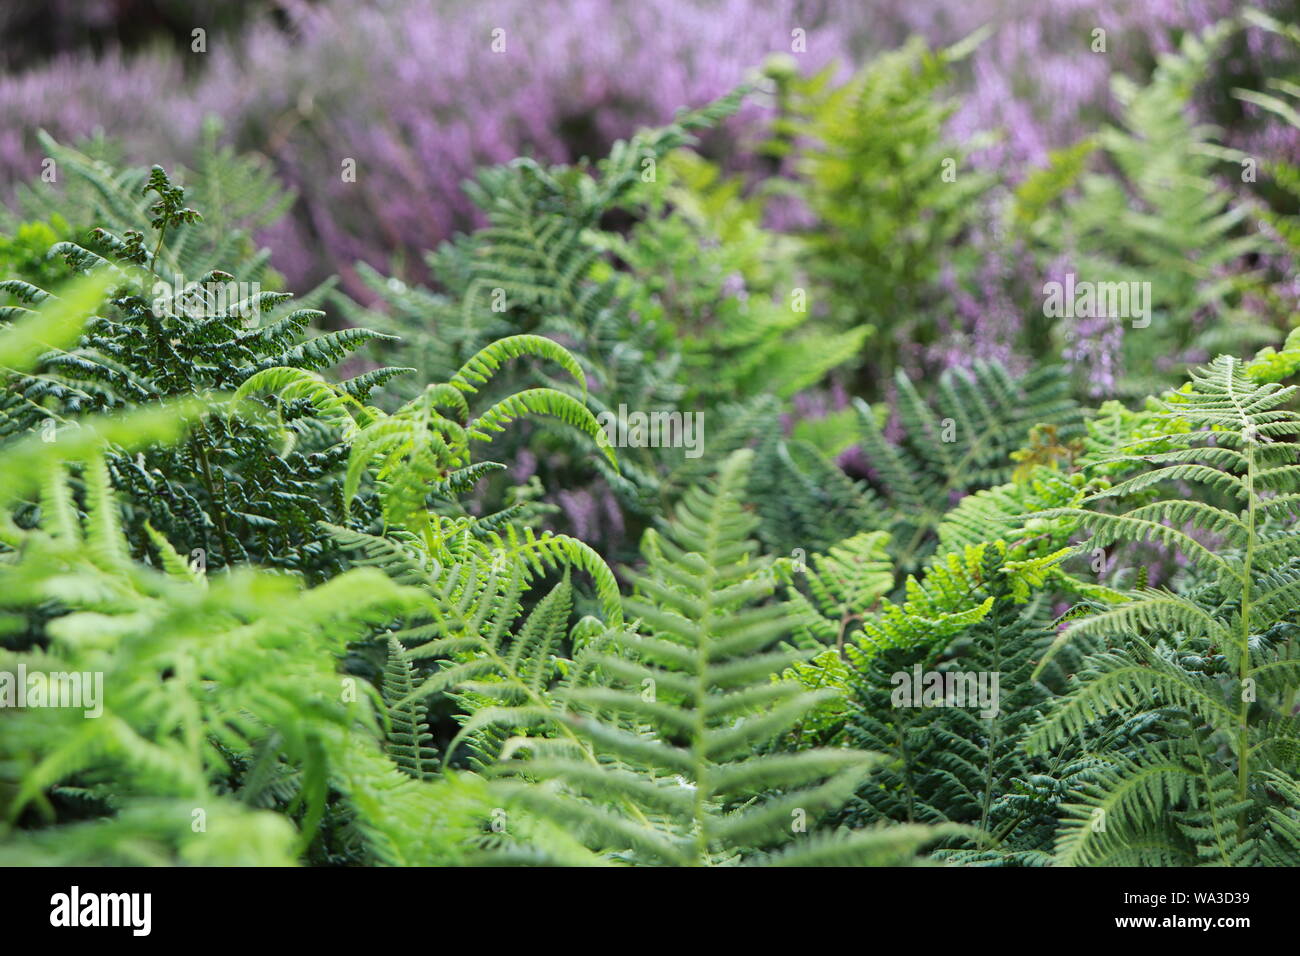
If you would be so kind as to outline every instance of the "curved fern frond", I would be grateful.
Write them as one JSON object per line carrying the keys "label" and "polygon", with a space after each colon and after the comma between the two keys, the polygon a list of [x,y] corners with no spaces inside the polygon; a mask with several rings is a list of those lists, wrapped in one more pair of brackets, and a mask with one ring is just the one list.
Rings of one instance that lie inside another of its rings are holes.
{"label": "curved fern frond", "polygon": [[484,347],[462,365],[449,381],[451,385],[465,392],[472,393],[491,380],[493,376],[506,362],[522,357],[538,357],[547,359],[559,365],[577,381],[585,398],[587,390],[586,377],[577,359],[558,342],[535,334],[518,334],[499,339]]}
{"label": "curved fern frond", "polygon": [[541,387],[523,390],[500,400],[471,421],[467,430],[469,437],[490,442],[494,434],[504,431],[507,424],[522,417],[536,415],[551,416],[582,431],[592,439],[614,468],[618,469],[618,460],[607,434],[586,406],[572,397],[554,389]]}

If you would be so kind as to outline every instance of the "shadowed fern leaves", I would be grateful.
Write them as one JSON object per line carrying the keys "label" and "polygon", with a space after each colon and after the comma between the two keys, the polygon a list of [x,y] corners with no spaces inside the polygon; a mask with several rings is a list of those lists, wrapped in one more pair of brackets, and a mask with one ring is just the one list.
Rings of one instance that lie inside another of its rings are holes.
{"label": "shadowed fern leaves", "polygon": [[[0,373],[6,388],[0,404],[0,441],[34,429],[59,430],[89,412],[113,413],[175,397],[234,390],[266,368],[292,367],[305,376],[332,366],[380,334],[353,328],[312,337],[308,328],[325,314],[294,302],[291,295],[236,282],[233,274],[208,271],[183,288],[174,288],[172,273],[161,280],[140,267],[153,261],[141,235],[135,242],[100,231],[93,249],[66,242],[52,249],[72,262],[69,275],[88,272],[104,279],[108,299],[85,307],[91,318],[79,340],[43,352],[37,365],[22,375]],[[299,400],[284,415],[293,443],[253,415],[210,415],[183,445],[147,449],[134,457],[112,455],[109,461],[115,487],[128,494],[126,523],[133,553],[141,557],[148,551],[144,523],[149,522],[186,554],[199,550],[212,569],[249,561],[321,577],[341,567],[318,547],[317,521],[345,521],[338,509],[340,474],[346,453],[336,429],[308,401]],[[167,199],[155,216],[172,238],[207,226],[189,220],[183,192],[158,169],[148,182]],[[379,369],[340,386],[359,400],[402,369]],[[49,292],[11,282],[4,285],[33,305],[55,297]],[[8,310],[14,319],[29,311],[23,306]]]}
{"label": "shadowed fern leaves", "polygon": [[953,841],[937,855],[970,863],[1045,864],[1057,813],[1066,788],[1048,773],[1049,768],[1064,776],[1075,768],[1057,769],[1058,760],[1032,760],[1023,750],[1026,731],[1047,704],[1047,688],[1032,677],[1038,655],[1049,640],[1041,601],[1017,605],[1006,582],[994,585],[995,597],[987,612],[948,641],[888,649],[861,664],[851,679],[852,699],[844,736],[852,746],[888,754],[892,759],[873,772],[846,809],[843,819],[855,825],[884,821],[965,824],[985,834],[981,845]]}
{"label": "shadowed fern leaves", "polygon": [[896,376],[898,441],[887,439],[881,410],[856,400],[861,458],[867,470],[865,482],[834,475],[836,468],[807,443],[771,441],[764,446],[757,500],[763,519],[763,541],[780,554],[801,547],[807,552],[824,550],[851,532],[885,530],[892,534],[891,553],[904,570],[914,570],[934,548],[936,530],[953,504],[960,496],[1009,481],[1015,465],[1009,456],[1024,444],[1033,425],[1052,423],[1064,439],[1080,429],[1081,414],[1069,395],[1068,381],[1058,367],[1049,366],[1017,379],[996,363],[976,363],[971,371],[953,370],[943,374],[929,403],[902,372]]}

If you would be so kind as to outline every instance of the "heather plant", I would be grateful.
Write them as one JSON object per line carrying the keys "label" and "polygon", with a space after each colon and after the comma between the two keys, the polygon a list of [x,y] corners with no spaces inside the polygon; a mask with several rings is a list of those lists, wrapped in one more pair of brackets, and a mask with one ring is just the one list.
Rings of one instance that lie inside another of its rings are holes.
{"label": "heather plant", "polygon": [[[698,106],[735,87],[768,52],[789,49],[795,27],[815,37],[806,54],[817,65],[850,52],[822,5],[791,0],[776,5],[730,0],[725,7],[696,0],[644,5],[602,2],[545,6],[513,0],[469,6],[437,0],[405,0],[393,4],[291,3],[282,5],[282,20],[254,17],[242,32],[228,37],[212,29],[204,53],[194,53],[189,38],[132,56],[111,48],[99,60],[72,60],[4,78],[0,101],[6,128],[29,130],[43,123],[59,139],[76,140],[100,128],[117,130],[132,146],[135,161],[189,162],[207,116],[221,115],[236,143],[270,151],[301,198],[300,213],[266,234],[283,259],[279,267],[298,285],[339,272],[352,292],[361,290],[351,273],[357,259],[385,267],[394,253],[404,253],[421,279],[418,253],[480,221],[460,186],[478,168],[530,154],[549,164],[599,154],[643,123],[660,121],[681,106]],[[18,179],[38,173],[41,155],[34,141],[5,142],[1,163]],[[360,162],[358,177],[349,183],[340,173],[346,157]],[[726,24],[748,23],[739,34]]]}
{"label": "heather plant", "polygon": [[[1114,111],[1109,82],[1116,73],[1139,76],[1180,37],[1237,11],[1229,0],[1178,6],[1154,0],[1089,9],[1069,0],[989,5],[958,0],[934,3],[828,4],[801,2],[666,0],[636,4],[607,0],[549,6],[512,0],[470,6],[435,0],[360,5],[331,1],[264,5],[152,3],[160,12],[153,22],[139,16],[140,0],[127,4],[61,4],[28,14],[5,10],[9,30],[21,30],[23,15],[44,17],[67,52],[47,63],[33,56],[52,44],[15,45],[25,67],[0,77],[0,127],[14,132],[0,141],[0,165],[10,183],[36,176],[45,157],[33,133],[41,127],[70,143],[104,129],[129,144],[132,160],[176,167],[193,162],[207,116],[222,115],[233,143],[268,153],[303,199],[294,214],[264,234],[297,289],[339,271],[354,294],[363,288],[351,269],[359,258],[381,269],[399,252],[420,279],[419,253],[478,220],[459,186],[480,165],[500,163],[522,154],[557,163],[602,153],[614,140],[685,105],[697,106],[731,89],[771,53],[792,54],[805,74],[835,62],[858,63],[917,34],[941,48],[989,24],[994,28],[961,77],[967,94],[950,122],[958,141],[981,129],[1004,134],[975,157],[983,169],[1008,172],[1012,183]],[[1250,47],[1221,62],[1242,86],[1266,51],[1254,37]],[[339,173],[346,157],[361,163],[356,181],[346,183]],[[141,45],[139,29],[158,24],[156,42]],[[194,28],[207,30],[203,52],[194,51]],[[761,118],[756,107],[742,127],[751,129]],[[1104,50],[1094,50],[1098,30],[1105,33]],[[1287,0],[1265,5],[1284,15]]]}

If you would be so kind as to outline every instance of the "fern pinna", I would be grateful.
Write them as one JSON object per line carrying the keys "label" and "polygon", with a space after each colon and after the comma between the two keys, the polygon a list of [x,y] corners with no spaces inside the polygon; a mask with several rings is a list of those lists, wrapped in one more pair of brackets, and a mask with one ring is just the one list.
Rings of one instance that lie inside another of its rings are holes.
{"label": "fern pinna", "polygon": [[937,529],[938,550],[916,573],[902,575],[891,554],[889,534],[869,531],[847,538],[823,554],[815,554],[807,561],[787,564],[789,599],[808,612],[790,637],[799,647],[814,648],[833,647],[836,655],[861,662],[888,648],[942,645],[987,615],[1000,594],[1020,604],[1046,596],[1084,596],[1103,601],[1112,600],[1116,593],[1067,570],[1067,562],[1078,553],[1069,543],[1079,521],[1063,514],[1051,519],[1026,515],[1026,511],[1078,503],[1102,483],[1040,466],[1013,482],[972,494],[951,510]]}
{"label": "fern pinna", "polygon": [[[1105,639],[1106,646],[1089,656],[1074,685],[1028,740],[1038,750],[1114,728],[1139,728],[1121,746],[1094,749],[1095,770],[1077,793],[1057,836],[1056,857],[1068,863],[1274,863],[1297,860],[1296,815],[1297,732],[1293,712],[1300,676],[1295,644],[1294,610],[1300,593],[1300,539],[1295,530],[1300,474],[1297,457],[1300,417],[1286,407],[1298,388],[1254,381],[1241,361],[1221,356],[1164,401],[1164,450],[1151,451],[1149,438],[1118,462],[1140,470],[1091,498],[1089,509],[1068,509],[1102,543],[1156,539],[1176,546],[1207,582],[1201,589],[1141,589],[1130,601],[1078,620],[1057,641]],[[1175,492],[1116,512],[1104,508],[1108,501],[1153,488]],[[1189,485],[1207,489],[1199,498],[1181,493]]]}

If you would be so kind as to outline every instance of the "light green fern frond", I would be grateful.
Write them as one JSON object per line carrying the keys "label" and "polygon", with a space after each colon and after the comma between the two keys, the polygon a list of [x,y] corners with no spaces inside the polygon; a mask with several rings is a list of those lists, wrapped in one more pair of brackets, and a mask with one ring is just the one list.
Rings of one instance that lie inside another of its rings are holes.
{"label": "light green fern frond", "polygon": [[[601,683],[570,687],[564,695],[564,724],[599,758],[594,763],[547,739],[526,738],[515,741],[506,753],[528,758],[503,761],[498,769],[519,779],[502,790],[511,800],[571,829],[591,846],[627,862],[684,865],[780,861],[768,853],[786,847],[789,862],[807,859],[878,861],[889,836],[829,832],[802,836],[819,814],[843,803],[871,764],[871,756],[846,749],[763,754],[764,745],[785,733],[834,692],[809,692],[796,683],[770,679],[805,654],[770,648],[799,623],[800,614],[785,604],[761,605],[777,581],[749,538],[757,522],[739,503],[752,453],[738,452],[726,461],[715,482],[687,494],[663,532],[647,532],[643,548],[648,568],[635,576],[636,594],[625,603],[636,629],[609,629],[584,663],[607,676]],[[900,835],[894,846],[906,858],[915,847]]]}

